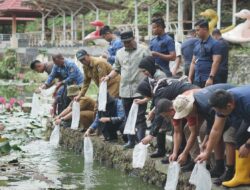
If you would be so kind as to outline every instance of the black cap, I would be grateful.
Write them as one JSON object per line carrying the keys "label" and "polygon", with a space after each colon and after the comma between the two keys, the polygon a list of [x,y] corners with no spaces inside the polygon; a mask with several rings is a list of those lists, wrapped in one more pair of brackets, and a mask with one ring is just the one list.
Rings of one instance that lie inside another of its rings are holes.
{"label": "black cap", "polygon": [[129,41],[133,39],[134,37],[133,32],[131,31],[125,31],[127,32],[122,32],[120,37],[121,39],[121,41]]}
{"label": "black cap", "polygon": [[85,50],[81,49],[83,50],[79,50],[76,54],[76,58],[79,60],[81,60],[85,57],[84,56],[88,54]]}

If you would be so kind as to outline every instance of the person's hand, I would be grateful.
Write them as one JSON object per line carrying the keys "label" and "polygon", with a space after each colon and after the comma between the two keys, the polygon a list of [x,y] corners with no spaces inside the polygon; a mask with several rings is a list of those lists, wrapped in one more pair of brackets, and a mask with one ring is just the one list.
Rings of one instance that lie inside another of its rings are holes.
{"label": "person's hand", "polygon": [[78,102],[80,100],[81,96],[80,94],[78,95],[75,97],[74,96],[74,101]]}
{"label": "person's hand", "polygon": [[213,80],[209,78],[209,80],[208,78],[205,84],[205,86],[209,86],[213,84]]}
{"label": "person's hand", "polygon": [[239,151],[239,156],[240,158],[244,158],[248,156],[250,153],[250,149],[248,149],[245,145],[244,143],[240,148]]}
{"label": "person's hand", "polygon": [[101,81],[104,82],[106,81],[107,82],[110,78],[107,74],[106,76],[101,78]]}
{"label": "person's hand", "polygon": [[145,145],[149,144],[153,139],[154,137],[152,135],[148,135],[142,139],[141,142]]}
{"label": "person's hand", "polygon": [[139,104],[137,105],[145,104],[146,103],[145,99],[134,99],[134,103]]}
{"label": "person's hand", "polygon": [[159,55],[159,53],[154,51],[151,51],[152,56],[154,57],[158,57]]}
{"label": "person's hand", "polygon": [[103,117],[99,119],[100,122],[105,123],[110,122],[110,118],[108,117]]}
{"label": "person's hand", "polygon": [[195,162],[202,162],[208,160],[209,156],[209,154],[208,153],[204,151],[205,152],[201,152],[197,157],[195,160]]}
{"label": "person's hand", "polygon": [[175,67],[172,71],[172,75],[175,76],[176,76],[177,72],[177,69]]}
{"label": "person's hand", "polygon": [[41,85],[39,88],[44,89],[48,88],[47,87],[46,84]]}
{"label": "person's hand", "polygon": [[42,88],[40,87],[39,87],[35,90],[35,94],[36,92],[37,94],[41,93]]}
{"label": "person's hand", "polygon": [[56,85],[57,90],[63,83],[61,82],[57,82]]}
{"label": "person's hand", "polygon": [[86,132],[84,133],[84,137],[86,137],[90,136],[91,130],[91,128],[88,128]]}
{"label": "person's hand", "polygon": [[148,113],[147,120],[152,121],[155,116],[155,114],[154,110],[152,110]]}
{"label": "person's hand", "polygon": [[177,158],[177,154],[173,153],[169,156],[169,162],[177,161],[176,160]]}
{"label": "person's hand", "polygon": [[185,164],[187,160],[187,157],[188,155],[184,153],[181,153],[178,157],[177,162],[181,165]]}
{"label": "person's hand", "polygon": [[62,120],[60,119],[56,119],[55,122],[56,125],[60,125],[60,124]]}

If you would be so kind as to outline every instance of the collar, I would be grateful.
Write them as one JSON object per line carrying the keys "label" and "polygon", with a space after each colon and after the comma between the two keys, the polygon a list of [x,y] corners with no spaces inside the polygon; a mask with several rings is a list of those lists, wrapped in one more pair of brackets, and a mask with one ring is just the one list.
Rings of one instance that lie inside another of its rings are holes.
{"label": "collar", "polygon": [[206,43],[210,40],[211,36],[210,34],[207,39],[203,40],[200,39],[201,44],[202,43]]}
{"label": "collar", "polygon": [[158,34],[157,39],[160,40],[164,39],[164,38],[167,34],[168,33],[163,33],[165,34],[159,35]]}

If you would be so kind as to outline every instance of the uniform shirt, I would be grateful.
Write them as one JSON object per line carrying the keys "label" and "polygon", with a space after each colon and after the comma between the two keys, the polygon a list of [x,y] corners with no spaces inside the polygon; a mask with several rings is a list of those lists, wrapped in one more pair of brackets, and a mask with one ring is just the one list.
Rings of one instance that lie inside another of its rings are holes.
{"label": "uniform shirt", "polygon": [[187,38],[181,45],[181,53],[183,57],[184,61],[185,66],[186,65],[190,65],[192,61],[193,56],[193,52],[195,45],[196,42],[200,40],[198,38],[190,37],[191,38]]}
{"label": "uniform shirt", "polygon": [[116,52],[121,48],[123,47],[123,43],[121,42],[120,38],[117,38],[113,40],[110,42],[109,48],[108,46],[108,51],[109,55],[107,60],[111,65],[112,63],[112,66],[115,61]]}
{"label": "uniform shirt", "polygon": [[64,59],[64,66],[60,67],[54,64],[52,71],[48,77],[47,81],[45,83],[46,85],[50,85],[53,80],[57,77],[59,77],[61,78],[63,83],[68,85],[73,84],[80,85],[83,83],[84,79],[83,75],[80,71],[76,64],[72,61],[67,59]]}
{"label": "uniform shirt", "polygon": [[195,57],[196,64],[195,65],[195,74],[194,81],[201,82],[202,82],[206,81],[209,77],[212,66],[213,60],[213,55],[221,55],[221,49],[219,43],[210,36],[206,39],[208,40],[203,41],[199,40],[200,41],[196,42],[195,47],[193,52]]}
{"label": "uniform shirt", "polygon": [[211,130],[214,120],[215,113],[208,101],[215,90],[220,89],[222,89],[227,90],[232,88],[235,87],[229,84],[216,84],[204,88],[198,92],[194,93],[195,104],[197,108],[197,113],[202,115],[206,120],[207,122],[207,133]]}
{"label": "uniform shirt", "polygon": [[[153,51],[165,54],[169,54],[171,52],[175,52],[175,44],[173,39],[166,33],[164,35],[160,36],[158,36],[154,38],[150,41],[150,50]],[[172,74],[169,67],[169,61],[164,60],[158,57],[155,57],[155,61],[162,69],[167,76],[172,76]]]}
{"label": "uniform shirt", "polygon": [[240,127],[239,122],[239,120],[243,120],[248,124],[250,125],[250,85],[244,85],[246,86],[236,87],[228,90],[233,96],[235,103],[235,108],[231,114],[230,115],[230,120],[234,123],[235,123],[234,127]]}
{"label": "uniform shirt", "polygon": [[[81,91],[81,95],[84,96],[88,89],[91,82],[92,79],[99,88],[100,79],[105,76],[109,74],[112,70],[112,66],[104,59],[102,58],[98,58],[90,56],[90,64],[88,65],[83,65],[84,75],[85,73],[85,78]],[[120,76],[118,75],[107,82],[107,86],[108,90],[110,85],[111,86],[114,83],[119,83],[120,79]],[[118,92],[118,89],[117,90]]]}
{"label": "uniform shirt", "polygon": [[117,51],[116,59],[114,65],[113,64],[113,69],[121,74],[121,78],[119,94],[121,98],[129,98],[138,97],[141,95],[136,92],[137,88],[140,83],[144,78],[144,74],[139,70],[139,65],[141,60],[145,57],[150,55],[150,51],[145,47],[139,44],[138,43],[136,48],[132,50],[125,50],[125,48],[124,47]]}
{"label": "uniform shirt", "polygon": [[[122,102],[122,100],[120,99],[116,99],[115,103],[116,102],[115,106],[116,104],[116,108],[113,109],[116,109],[116,115],[111,117],[114,117],[125,118],[125,113],[124,108]],[[95,129],[99,126],[100,126],[100,120],[99,122],[100,117],[98,113],[97,113],[94,121],[91,125],[90,128]]]}
{"label": "uniform shirt", "polygon": [[228,71],[228,59],[229,45],[227,41],[222,38],[221,37],[218,41],[220,45],[221,49],[221,61],[219,66],[218,73],[224,73]]}

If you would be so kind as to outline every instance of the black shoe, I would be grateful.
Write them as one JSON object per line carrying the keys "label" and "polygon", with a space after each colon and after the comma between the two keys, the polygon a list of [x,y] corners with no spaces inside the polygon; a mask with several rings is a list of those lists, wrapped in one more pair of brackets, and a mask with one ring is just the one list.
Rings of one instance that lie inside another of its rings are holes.
{"label": "black shoe", "polygon": [[190,160],[191,161],[186,162],[186,164],[184,164],[181,168],[182,171],[184,172],[188,172],[193,170],[195,163],[194,162]]}
{"label": "black shoe", "polygon": [[224,171],[223,175],[216,179],[215,179],[213,183],[216,185],[220,186],[222,183],[222,182],[231,180],[233,178],[235,171],[234,173],[234,168],[233,166],[230,168],[226,168],[225,173]]}
{"label": "black shoe", "polygon": [[224,170],[225,169],[221,168],[215,166],[210,172],[211,176],[211,178],[218,178],[223,175],[224,171]]}
{"label": "black shoe", "polygon": [[150,155],[151,158],[155,158],[164,157],[165,153],[161,152],[158,152],[158,151]]}
{"label": "black shoe", "polygon": [[162,164],[169,164],[169,155],[168,155],[164,157],[161,161]]}
{"label": "black shoe", "polygon": [[133,149],[135,145],[131,143],[125,143],[127,144],[123,145],[123,148],[126,149]]}

